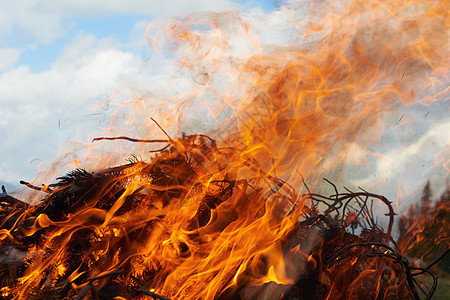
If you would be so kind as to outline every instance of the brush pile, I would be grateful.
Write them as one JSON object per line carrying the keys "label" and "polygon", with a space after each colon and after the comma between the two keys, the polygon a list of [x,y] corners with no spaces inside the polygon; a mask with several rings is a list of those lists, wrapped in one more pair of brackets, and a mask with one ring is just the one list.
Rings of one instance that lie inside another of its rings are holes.
{"label": "brush pile", "polygon": [[[2,298],[57,299],[296,299],[429,299],[436,288],[436,280],[429,270],[415,268],[399,252],[391,235],[395,214],[389,201],[382,196],[363,191],[340,193],[332,183],[335,192],[330,197],[316,194],[307,189],[305,194],[298,194],[285,182],[262,171],[255,162],[231,148],[219,148],[211,138],[203,135],[185,136],[176,141],[169,139],[165,148],[160,150],[147,162],[134,157],[125,165],[96,172],[76,169],[52,184],[41,188],[28,185],[48,194],[35,207],[5,195],[0,200],[0,293]],[[387,209],[385,228],[376,222],[373,210],[374,202],[383,203]],[[418,284],[417,277],[429,273],[433,283],[428,288]]]}

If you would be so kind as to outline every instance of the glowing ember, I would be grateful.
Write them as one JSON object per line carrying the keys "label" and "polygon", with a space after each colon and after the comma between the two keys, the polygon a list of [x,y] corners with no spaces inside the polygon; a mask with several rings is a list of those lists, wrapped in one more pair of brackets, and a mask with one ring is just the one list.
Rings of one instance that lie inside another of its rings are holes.
{"label": "glowing ember", "polygon": [[[96,138],[83,157],[71,158],[68,164],[75,170],[42,188],[27,184],[41,192],[29,206],[11,199],[1,205],[0,256],[1,295],[6,298],[52,296],[56,298],[85,297],[118,298],[145,297],[180,299],[289,299],[294,298],[323,299],[403,299],[419,297],[414,278],[429,271],[415,269],[401,254],[391,236],[395,213],[390,202],[381,196],[362,191],[341,193],[330,183],[335,192],[329,197],[311,192],[303,181],[315,184],[320,177],[339,168],[345,153],[352,142],[362,147],[379,139],[383,132],[383,114],[398,106],[422,102],[428,106],[447,96],[447,37],[435,29],[447,25],[448,4],[444,1],[355,1],[351,3],[311,3],[309,14],[315,24],[299,24],[299,31],[306,42],[265,51],[253,36],[249,25],[235,13],[190,17],[159,27],[153,23],[146,32],[158,55],[174,55],[182,66],[194,73],[192,78],[197,87],[181,96],[166,98],[157,103],[142,98],[117,104],[110,128],[104,131],[108,138]],[[180,134],[193,111],[201,108],[206,109],[216,128],[207,134]],[[374,202],[382,207],[385,220],[378,223],[373,208]],[[129,159],[129,164],[108,168],[124,158]],[[57,175],[50,171],[46,179]],[[212,100],[198,105],[209,96]]]}

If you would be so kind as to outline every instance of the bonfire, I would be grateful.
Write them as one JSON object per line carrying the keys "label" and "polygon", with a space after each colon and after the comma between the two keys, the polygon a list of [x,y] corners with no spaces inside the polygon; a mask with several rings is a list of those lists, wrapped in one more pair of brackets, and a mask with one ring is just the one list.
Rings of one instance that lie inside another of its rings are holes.
{"label": "bonfire", "polygon": [[[190,16],[158,29],[153,36],[150,25],[146,35],[157,53],[176,58],[181,66],[189,70],[196,88],[184,94],[156,100],[142,96],[126,101],[107,101],[108,107],[117,107],[111,118],[111,127],[87,143],[87,154],[66,162],[73,170],[56,175],[55,168],[49,170],[51,181],[20,182],[39,194],[26,202],[3,193],[0,202],[0,296],[7,299],[430,299],[438,284],[432,269],[448,250],[426,266],[421,266],[405,255],[395,238],[396,211],[392,202],[382,195],[370,192],[361,187],[349,189],[340,184],[343,166],[355,145],[363,148],[379,141],[387,125],[385,116],[399,107],[439,102],[448,95],[445,34],[437,34],[436,29],[447,21],[445,0],[420,3],[377,1],[356,1],[347,6],[311,4],[312,20],[328,7],[330,14],[313,24],[302,24],[301,38],[307,42],[264,50],[251,34],[250,27],[236,12],[212,15],[208,19]],[[232,38],[248,37],[250,56],[245,59],[232,51],[238,49]],[[193,131],[188,121],[193,119],[207,128],[214,118],[214,128],[202,134]],[[202,112],[190,116],[192,107]],[[122,160],[112,159],[114,151]],[[199,116],[207,110],[208,117]],[[95,147],[108,151],[94,151]]]}
{"label": "bonfire", "polygon": [[[193,297],[207,299],[420,299],[416,277],[426,274],[433,277],[433,284],[426,293],[429,299],[436,288],[436,277],[426,268],[417,268],[401,255],[391,234],[395,214],[390,201],[384,197],[362,190],[341,192],[330,182],[335,191],[331,196],[316,195],[305,185],[307,193],[299,194],[287,183],[266,173],[253,161],[235,157],[235,149],[218,147],[213,139],[201,134],[174,140],[168,137],[166,145],[149,163],[132,157],[128,164],[92,173],[77,168],[53,184],[39,188],[23,182],[31,188],[42,190],[48,194],[37,206],[31,206],[11,197],[2,197],[2,258],[1,262],[2,294],[4,298],[13,298],[17,295],[32,299],[67,298],[84,299],[88,294],[95,299],[118,299],[141,298],[145,295],[158,299],[184,299]],[[383,228],[376,222],[372,209],[374,202],[381,202],[386,206],[387,227]],[[227,164],[238,159],[252,176],[240,178]],[[117,137],[138,142],[156,142]]]}

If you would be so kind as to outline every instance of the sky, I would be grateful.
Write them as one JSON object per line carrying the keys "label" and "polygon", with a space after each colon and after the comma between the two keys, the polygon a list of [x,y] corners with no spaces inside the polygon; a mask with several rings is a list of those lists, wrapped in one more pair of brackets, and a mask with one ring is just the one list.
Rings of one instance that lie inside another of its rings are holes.
{"label": "sky", "polygon": [[[19,188],[19,180],[32,181],[45,162],[65,153],[63,145],[69,141],[86,141],[90,139],[89,128],[105,127],[109,118],[106,110],[92,110],[97,104],[109,100],[113,94],[127,93],[131,89],[144,87],[149,90],[161,88],[161,82],[154,74],[168,67],[162,63],[145,38],[145,31],[148,25],[156,20],[163,23],[170,17],[205,11],[214,12],[233,11],[253,22],[263,43],[288,43],[290,36],[290,24],[300,16],[279,1],[182,0],[150,1],[135,0],[125,1],[114,0],[78,1],[0,0],[0,183],[6,186],[9,191]],[[441,165],[448,162],[448,134],[450,127],[447,104],[427,107],[418,107],[402,118],[406,111],[399,110],[392,117],[411,123],[406,132],[388,134],[379,145],[372,147],[385,155],[369,157],[374,162],[370,171],[354,171],[349,180],[354,186],[361,185],[394,199],[399,196],[399,184],[404,193],[416,192],[427,179],[432,179],[438,190],[445,184],[447,171]],[[354,144],[352,155],[354,160],[367,159],[367,152]],[[170,86],[172,92],[183,88],[182,84]]]}
{"label": "sky", "polygon": [[[38,169],[37,165],[56,156],[63,141],[72,138],[77,126],[84,122],[96,104],[108,98],[118,83],[124,80],[133,80],[148,67],[148,61],[153,56],[145,40],[145,29],[150,22],[160,17],[184,14],[199,11],[220,11],[230,9],[251,9],[256,6],[254,2],[233,2],[225,0],[211,1],[200,0],[188,1],[36,1],[2,1],[0,3],[0,137],[1,143],[0,182],[13,189],[17,187],[20,180],[32,180],[36,175]],[[270,3],[263,4],[263,9],[270,7]]]}

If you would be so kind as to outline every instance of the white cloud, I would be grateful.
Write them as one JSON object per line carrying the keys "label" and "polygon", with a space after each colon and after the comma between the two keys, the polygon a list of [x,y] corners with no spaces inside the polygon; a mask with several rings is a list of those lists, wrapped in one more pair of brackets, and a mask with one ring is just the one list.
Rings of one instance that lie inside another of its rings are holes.
{"label": "white cloud", "polygon": [[7,48],[0,48],[0,72],[6,70],[14,65],[17,61],[22,51],[17,49]]}
{"label": "white cloud", "polygon": [[[98,41],[91,35],[79,36],[73,44],[68,46],[64,54],[52,66],[49,70],[34,74],[28,67],[23,66],[3,72],[0,76],[0,134],[1,138],[0,157],[9,164],[2,163],[0,170],[0,181],[12,184],[17,184],[19,175],[34,178],[36,170],[34,164],[40,161],[49,159],[57,155],[57,147],[72,134],[72,127],[89,119],[93,107],[100,101],[107,99],[110,95],[115,85],[123,79],[138,73],[139,58],[131,53],[119,50],[109,45],[108,41]],[[58,130],[58,124],[63,130]],[[34,160],[33,165],[28,164]]]}
{"label": "white cloud", "polygon": [[157,16],[171,14],[185,14],[197,11],[209,10],[216,11],[227,9],[232,7],[236,7],[237,4],[227,0],[218,0],[214,1],[204,0],[177,0],[155,1],[151,1],[131,0],[127,1],[115,0],[99,0],[95,1],[83,0],[70,0],[66,1],[55,1],[43,3],[42,9],[51,12],[65,13],[69,12],[72,14],[86,15],[104,13],[125,13],[140,14],[152,16]]}
{"label": "white cloud", "polygon": [[62,22],[67,18],[78,16],[100,16],[106,14],[136,14],[157,17],[163,15],[170,15],[187,14],[196,11],[219,11],[235,7],[239,7],[239,5],[227,0],[218,0],[214,1],[204,0],[188,0],[142,1],[138,0],[122,1],[118,0],[110,1],[103,0],[93,1],[84,0],[56,1],[20,0],[11,1],[5,0],[0,0],[0,45],[2,45],[4,38],[13,33],[15,28],[21,30],[23,35],[21,38],[27,37],[35,39],[38,43],[47,45],[51,43],[57,38],[63,35],[65,30]]}
{"label": "white cloud", "polygon": [[[171,97],[193,89],[197,85],[192,78],[192,74],[180,71],[171,58],[165,59],[154,55],[144,62],[138,54],[120,49],[122,45],[112,37],[99,40],[92,34],[84,34],[74,38],[71,44],[66,46],[63,54],[54,61],[50,69],[36,73],[26,66],[20,66],[6,71],[0,74],[0,138],[2,145],[0,149],[0,157],[5,161],[0,166],[0,182],[15,187],[20,179],[32,180],[36,175],[40,163],[57,157],[64,148],[65,140],[71,140],[90,143],[86,133],[100,132],[100,127],[108,127],[114,106],[107,105],[93,112],[94,107],[101,102],[109,100],[113,101],[133,100],[143,96],[149,104],[160,95]],[[136,117],[144,117],[148,119],[149,115],[159,118],[165,118],[151,109],[136,112]],[[67,170],[61,169],[56,176]],[[126,132],[131,136],[137,132]],[[142,124],[142,131],[148,130]]]}
{"label": "white cloud", "polygon": [[16,28],[22,31],[24,36],[17,37],[17,39],[31,37],[36,39],[40,43],[45,44],[49,44],[57,37],[63,35],[63,28],[61,23],[62,19],[62,14],[49,13],[41,10],[40,1],[34,0],[21,1],[21,0],[14,1],[0,0],[0,43],[5,37],[14,32],[15,27]]}
{"label": "white cloud", "polygon": [[[349,164],[367,163],[362,166],[353,165],[349,167],[347,172],[354,177],[349,179],[353,186],[371,187],[379,189],[381,191],[392,200],[396,200],[398,186],[401,186],[404,192],[410,196],[420,191],[424,182],[429,179],[437,186],[441,188],[445,186],[448,173],[443,164],[447,163],[450,156],[450,150],[448,144],[448,132],[450,132],[450,120],[435,124],[425,133],[410,144],[396,147],[382,153],[375,153],[368,150],[370,149],[361,149],[358,145],[354,144],[349,146]],[[410,199],[402,199],[405,205],[416,199],[408,198]],[[358,168],[365,171],[357,172]],[[371,161],[374,165],[368,165]],[[409,130],[404,128],[401,130]]]}

